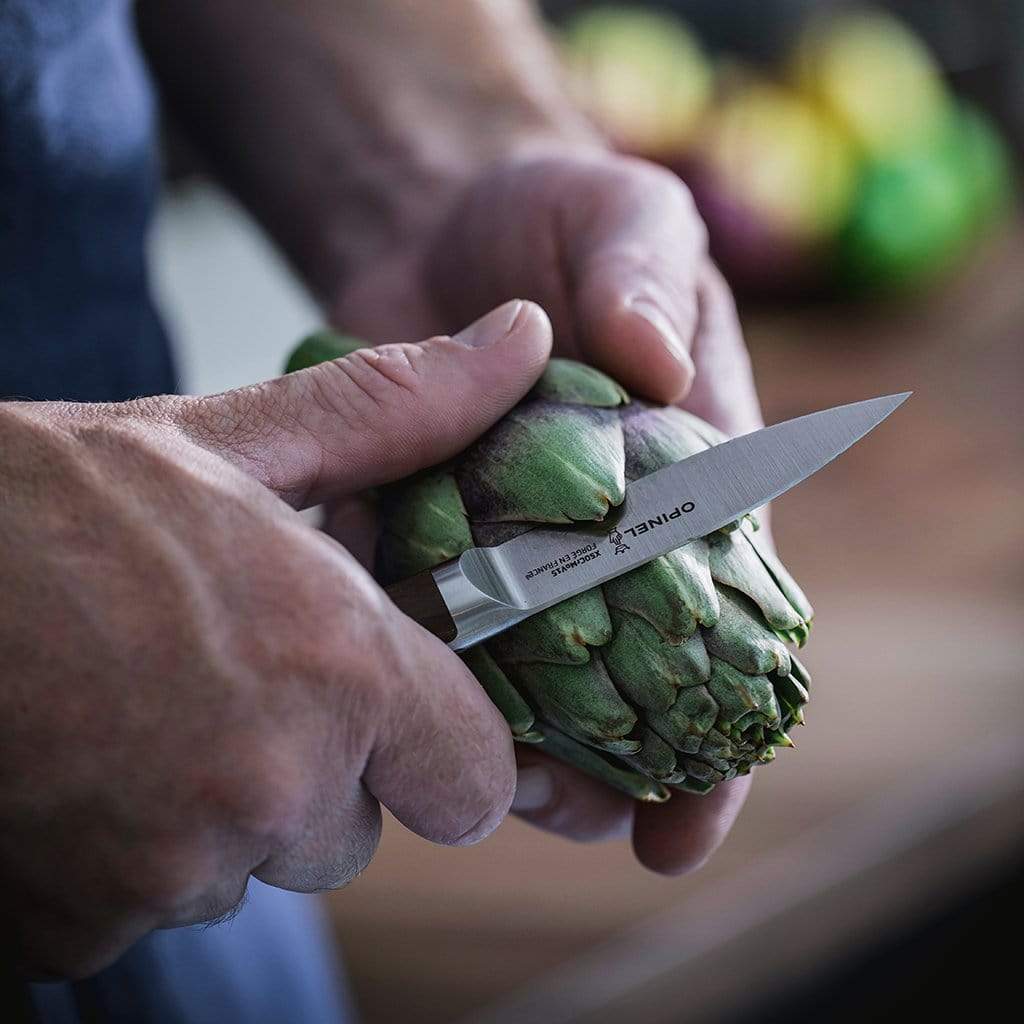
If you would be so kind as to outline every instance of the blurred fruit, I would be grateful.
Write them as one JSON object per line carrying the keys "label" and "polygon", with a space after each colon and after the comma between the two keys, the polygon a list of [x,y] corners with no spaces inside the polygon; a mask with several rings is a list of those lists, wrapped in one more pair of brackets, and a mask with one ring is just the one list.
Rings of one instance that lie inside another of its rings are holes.
{"label": "blurred fruit", "polygon": [[745,292],[797,295],[824,286],[866,291],[907,288],[926,282],[954,263],[1006,207],[1012,190],[1011,160],[997,130],[981,112],[957,101],[947,89],[941,69],[919,37],[892,15],[866,6],[812,16],[793,50],[786,84],[774,84],[741,70],[712,69],[690,32],[678,19],[664,12],[614,6],[588,10],[571,20],[565,33],[565,52],[578,98],[620,148],[657,160],[680,173],[690,187],[708,227],[712,253],[734,286]]}
{"label": "blurred fruit", "polygon": [[680,168],[708,225],[712,251],[735,286],[752,291],[805,284],[821,268],[821,254],[847,217],[856,184],[856,164],[853,149],[839,125],[791,89],[759,81],[741,85],[708,111],[690,153]]}
{"label": "blurred fruit", "polygon": [[616,145],[626,151],[654,158],[674,157],[685,147],[712,88],[713,72],[696,39],[679,19],[665,12],[608,6],[582,12],[567,23],[563,46],[575,98]]}
{"label": "blurred fruit", "polygon": [[1008,148],[996,126],[988,116],[973,106],[963,103],[954,112],[945,144],[949,147],[949,157],[958,167],[970,196],[971,228],[976,232],[982,232],[1008,208],[1013,192],[1012,162]]}
{"label": "blurred fruit", "polygon": [[856,289],[900,289],[924,284],[951,267],[1006,204],[1010,195],[1009,159],[996,131],[984,116],[968,106],[951,107],[939,136],[928,146],[869,163],[863,173],[854,207],[839,244],[838,273],[843,284]]}
{"label": "blurred fruit", "polygon": [[928,145],[941,130],[947,112],[948,98],[941,70],[923,43],[897,19],[879,11],[864,9],[812,20],[795,49],[793,60],[794,83],[804,94],[815,99],[840,120],[868,157],[881,158]]}

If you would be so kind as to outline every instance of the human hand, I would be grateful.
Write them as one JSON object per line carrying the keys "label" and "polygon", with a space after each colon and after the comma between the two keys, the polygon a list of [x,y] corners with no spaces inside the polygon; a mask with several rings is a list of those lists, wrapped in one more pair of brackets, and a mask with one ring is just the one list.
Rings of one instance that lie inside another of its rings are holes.
{"label": "human hand", "polygon": [[162,397],[117,405],[0,404],[0,562],[3,566],[4,613],[0,618],[0,876],[6,898],[6,932],[21,970],[36,976],[82,976],[100,969],[150,929],[215,919],[237,906],[250,874],[282,888],[308,892],[345,884],[367,864],[379,839],[381,802],[412,830],[436,842],[465,845],[483,838],[504,818],[514,791],[514,761],[508,728],[471,675],[444,645],[400,613],[347,552],[303,520],[295,509],[403,476],[462,449],[526,393],[547,362],[551,330],[538,308],[520,302],[500,309],[455,338],[379,348],[261,385],[203,399]]}
{"label": "human hand", "polygon": [[662,402],[677,402],[733,435],[763,425],[748,358],[729,288],[707,255],[706,231],[684,184],[672,173],[647,162],[597,149],[577,148],[515,156],[493,165],[467,185],[448,213],[416,242],[405,239],[399,250],[366,266],[328,300],[331,319],[356,336],[387,337],[405,329],[430,333],[520,294],[541,304],[553,322],[556,354],[587,361],[612,375],[633,393]]}
{"label": "human hand", "polygon": [[[635,393],[666,402],[676,401],[734,435],[762,426],[748,358],[730,291],[706,254],[706,233],[684,185],[672,174],[646,162],[580,146],[502,160],[472,180],[450,210],[435,226],[350,278],[331,304],[332,317],[342,329],[367,338],[433,332],[516,294],[539,302],[553,319],[556,353],[589,362],[609,372]],[[640,805],[528,747],[519,749],[519,793],[514,807],[530,822],[580,840],[631,835],[638,858],[654,870],[673,873],[698,867],[728,834],[749,789],[750,777],[719,785],[707,797],[677,792],[665,806]]]}

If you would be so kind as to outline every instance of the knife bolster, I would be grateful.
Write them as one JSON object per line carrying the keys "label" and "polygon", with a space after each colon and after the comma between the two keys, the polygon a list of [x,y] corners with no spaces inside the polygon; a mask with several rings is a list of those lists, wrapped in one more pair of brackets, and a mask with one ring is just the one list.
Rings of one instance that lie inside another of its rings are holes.
{"label": "knife bolster", "polygon": [[425,570],[416,575],[400,581],[385,588],[387,594],[399,610],[446,643],[451,643],[457,635],[457,627],[439,589],[432,570]]}

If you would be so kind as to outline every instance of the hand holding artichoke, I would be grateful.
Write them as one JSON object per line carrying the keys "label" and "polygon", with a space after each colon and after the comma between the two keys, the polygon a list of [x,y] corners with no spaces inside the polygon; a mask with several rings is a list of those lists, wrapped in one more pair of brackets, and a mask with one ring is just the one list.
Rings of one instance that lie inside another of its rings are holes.
{"label": "hand holding artichoke", "polygon": [[[505,716],[516,739],[535,744],[640,800],[665,800],[673,787],[701,793],[773,759],[776,747],[792,745],[786,731],[802,720],[810,679],[787,645],[806,641],[813,612],[805,596],[748,517],[594,589],[564,601],[464,654],[465,661]],[[385,584],[440,564],[472,546],[498,544],[534,526],[604,520],[623,500],[626,483],[726,439],[717,429],[683,410],[632,400],[619,385],[597,370],[568,360],[553,359],[529,396],[457,459],[388,488],[382,500],[377,573]],[[291,359],[289,370],[347,354],[359,344],[325,331],[306,340]]]}

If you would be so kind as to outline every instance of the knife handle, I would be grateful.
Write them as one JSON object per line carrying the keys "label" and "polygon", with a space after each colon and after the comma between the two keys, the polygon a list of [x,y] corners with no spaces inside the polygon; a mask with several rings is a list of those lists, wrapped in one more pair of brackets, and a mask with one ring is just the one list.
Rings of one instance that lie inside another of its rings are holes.
{"label": "knife handle", "polygon": [[385,591],[398,609],[446,643],[452,643],[458,632],[456,624],[438,586],[433,570],[425,570],[417,574],[386,587]]}

